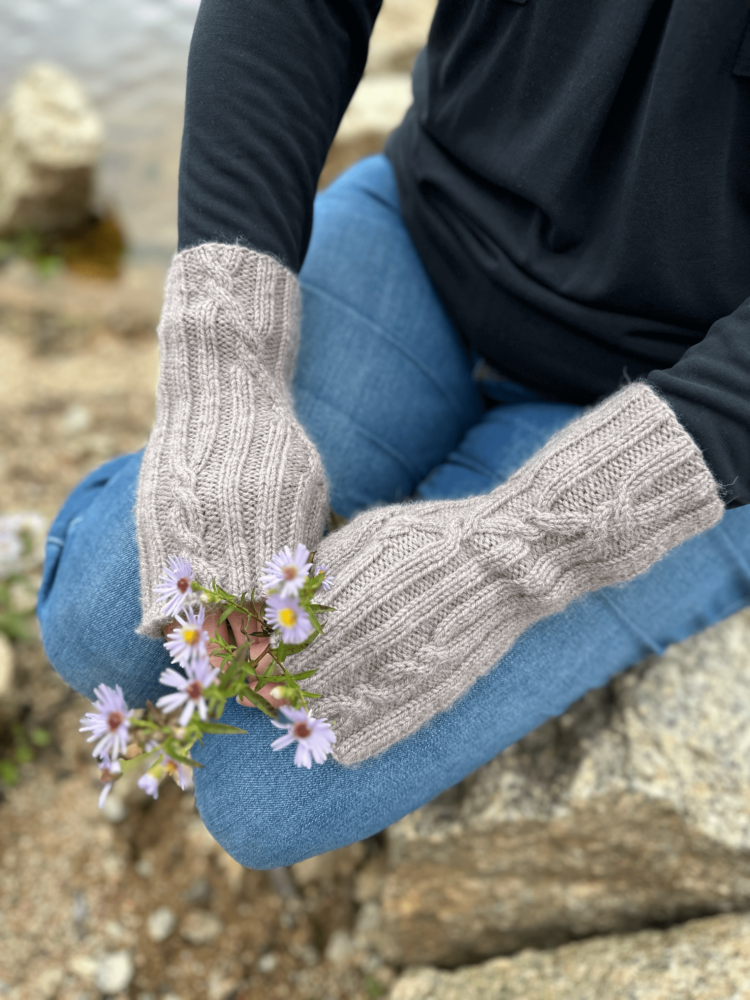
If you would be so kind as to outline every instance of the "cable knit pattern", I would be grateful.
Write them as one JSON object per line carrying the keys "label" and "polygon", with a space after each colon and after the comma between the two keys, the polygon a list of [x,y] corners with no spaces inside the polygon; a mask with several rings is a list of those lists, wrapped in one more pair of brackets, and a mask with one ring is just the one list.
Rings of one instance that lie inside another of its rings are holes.
{"label": "cable knit pattern", "polygon": [[386,749],[447,707],[495,664],[531,624],[560,610],[582,593],[633,578],[684,540],[714,525],[724,513],[718,490],[700,451],[667,404],[645,384],[636,383],[620,391],[561,431],[510,480],[489,494],[459,501],[410,503],[367,511],[321,542],[317,558],[329,564],[337,580],[326,598],[335,608],[322,636],[295,660],[295,669],[320,669],[307,685],[322,696],[314,711],[336,723],[335,757],[342,763],[354,763]]}
{"label": "cable knit pattern", "polygon": [[141,579],[142,622],[139,631],[158,637],[166,621],[152,590],[170,554],[189,556],[198,579],[216,581],[236,594],[257,584],[263,563],[284,545],[301,541],[313,549],[321,537],[328,507],[326,479],[318,454],[294,415],[289,389],[299,337],[299,292],[297,278],[273,258],[239,246],[207,244],[176,254],[169,270],[159,331],[160,367],[155,424],[147,445],[140,474],[136,513]]}

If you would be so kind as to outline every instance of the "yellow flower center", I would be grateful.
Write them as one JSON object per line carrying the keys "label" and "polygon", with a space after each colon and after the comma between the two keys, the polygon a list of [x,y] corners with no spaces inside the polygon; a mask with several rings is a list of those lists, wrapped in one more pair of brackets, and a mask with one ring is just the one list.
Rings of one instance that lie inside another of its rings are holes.
{"label": "yellow flower center", "polygon": [[293,608],[285,607],[279,613],[279,619],[282,625],[287,628],[293,627],[297,621],[297,613]]}
{"label": "yellow flower center", "polygon": [[198,643],[200,638],[200,630],[196,628],[189,628],[183,628],[182,633],[184,641],[188,644],[193,645]]}

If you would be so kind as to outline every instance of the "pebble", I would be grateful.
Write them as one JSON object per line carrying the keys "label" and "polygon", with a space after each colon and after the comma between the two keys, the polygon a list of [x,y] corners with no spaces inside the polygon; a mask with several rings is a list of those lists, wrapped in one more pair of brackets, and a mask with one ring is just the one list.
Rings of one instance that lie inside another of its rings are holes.
{"label": "pebble", "polygon": [[152,862],[148,859],[142,858],[137,861],[134,866],[134,870],[137,875],[143,878],[147,879],[153,876],[155,870]]}
{"label": "pebble", "polygon": [[9,695],[13,684],[14,668],[14,657],[12,644],[8,638],[2,633],[0,633],[0,698]]}
{"label": "pebble", "polygon": [[349,961],[354,951],[352,937],[346,930],[340,929],[333,931],[326,946],[325,953],[326,960],[334,964],[343,964]]}
{"label": "pebble", "polygon": [[92,422],[92,414],[88,408],[80,404],[71,404],[64,412],[60,418],[59,423],[60,431],[67,436],[71,436],[88,430]]}
{"label": "pebble", "polygon": [[167,939],[174,932],[177,922],[177,918],[171,909],[166,906],[161,906],[152,912],[148,917],[146,923],[148,936],[154,943],[159,943]]}
{"label": "pebble", "polygon": [[113,994],[121,992],[127,989],[134,975],[134,964],[129,951],[119,951],[103,955],[98,962],[95,979],[96,986],[103,994]]}
{"label": "pebble", "polygon": [[221,920],[213,914],[207,911],[196,910],[189,913],[184,920],[180,929],[181,936],[189,943],[197,946],[207,944],[214,940],[221,934],[223,927]]}
{"label": "pebble", "polygon": [[94,958],[88,955],[82,954],[71,957],[68,963],[68,969],[77,977],[85,981],[93,981],[97,975],[98,963]]}
{"label": "pebble", "polygon": [[129,811],[123,800],[116,795],[111,793],[107,798],[101,810],[101,814],[111,823],[116,825],[124,821],[129,816]]}
{"label": "pebble", "polygon": [[267,974],[273,972],[277,966],[278,962],[278,958],[276,954],[272,953],[266,953],[257,961],[257,968],[259,972]]}
{"label": "pebble", "polygon": [[204,878],[199,878],[192,882],[188,889],[181,894],[181,898],[186,902],[200,905],[208,903],[212,894],[212,887],[210,881]]}

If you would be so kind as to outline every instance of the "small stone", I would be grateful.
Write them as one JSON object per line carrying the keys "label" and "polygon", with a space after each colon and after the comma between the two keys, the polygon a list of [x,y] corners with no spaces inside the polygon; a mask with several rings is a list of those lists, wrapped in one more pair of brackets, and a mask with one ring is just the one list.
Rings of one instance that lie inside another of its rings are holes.
{"label": "small stone", "polygon": [[260,957],[256,966],[259,972],[266,974],[272,973],[276,968],[278,964],[278,958],[275,953],[269,952]]}
{"label": "small stone", "polygon": [[69,971],[82,980],[87,982],[93,981],[97,973],[98,963],[91,955],[77,955],[70,958],[68,965]]}
{"label": "small stone", "polygon": [[333,964],[346,964],[351,959],[354,949],[352,938],[349,932],[343,929],[333,930],[325,950],[325,959]]}
{"label": "small stone", "polygon": [[0,633],[0,698],[8,696],[12,688],[14,672],[14,656],[12,644],[5,634]]}
{"label": "small stone", "polygon": [[220,919],[210,912],[201,910],[194,910],[187,914],[180,928],[181,937],[189,943],[198,946],[208,944],[215,940],[222,933],[223,925]]}
{"label": "small stone", "polygon": [[92,421],[92,415],[89,409],[85,406],[81,404],[71,404],[63,413],[59,421],[59,428],[62,433],[67,436],[71,436],[87,431],[91,425]]}
{"label": "small stone", "polygon": [[134,866],[134,870],[137,875],[145,879],[152,877],[155,871],[153,863],[149,859],[142,858],[137,861]]}
{"label": "small stone", "polygon": [[212,887],[210,881],[204,878],[200,878],[192,882],[188,889],[181,894],[181,898],[186,902],[199,905],[204,905],[209,902],[212,894]]}
{"label": "small stone", "polygon": [[101,810],[102,816],[111,823],[116,825],[124,821],[129,816],[129,811],[124,801],[117,794],[110,794],[105,801],[104,805]]}
{"label": "small stone", "polygon": [[95,978],[97,988],[105,994],[116,994],[127,989],[134,975],[134,965],[131,955],[127,950],[104,954],[98,962]]}
{"label": "small stone", "polygon": [[166,906],[161,906],[152,912],[148,917],[146,922],[147,932],[150,939],[155,943],[159,943],[165,940],[174,932],[177,922],[177,918],[171,909]]}

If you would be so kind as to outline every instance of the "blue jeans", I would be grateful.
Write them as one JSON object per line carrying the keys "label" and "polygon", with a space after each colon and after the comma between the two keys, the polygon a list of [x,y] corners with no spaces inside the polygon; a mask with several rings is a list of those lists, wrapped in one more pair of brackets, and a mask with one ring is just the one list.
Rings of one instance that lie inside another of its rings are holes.
{"label": "blue jeans", "polygon": [[[332,760],[309,771],[292,766],[293,747],[274,754],[269,746],[278,733],[261,713],[231,703],[224,720],[249,730],[248,736],[210,736],[194,755],[206,766],[196,774],[197,804],[208,829],[235,858],[251,868],[279,867],[371,835],[434,797],[584,694],[635,662],[722,619],[750,602],[750,506],[728,512],[718,526],[674,550],[648,572],[625,585],[593,592],[527,631],[491,672],[450,708],[410,737],[357,767],[344,767]],[[356,165],[317,199],[312,241],[301,276],[304,298],[302,341],[293,392],[299,416],[319,449],[330,480],[333,508],[347,517],[368,505],[407,497],[452,498],[488,491],[509,476],[556,430],[578,413],[578,408],[545,401],[520,386],[493,380],[483,388],[499,402],[488,410],[464,348],[418,258],[401,219],[392,171],[383,156]],[[132,706],[164,693],[157,680],[169,659],[161,643],[134,634],[140,617],[137,552],[133,513],[141,454],[117,458],[87,477],[67,501],[51,529],[38,613],[50,662],[73,687],[89,696],[97,683],[121,684]]]}

